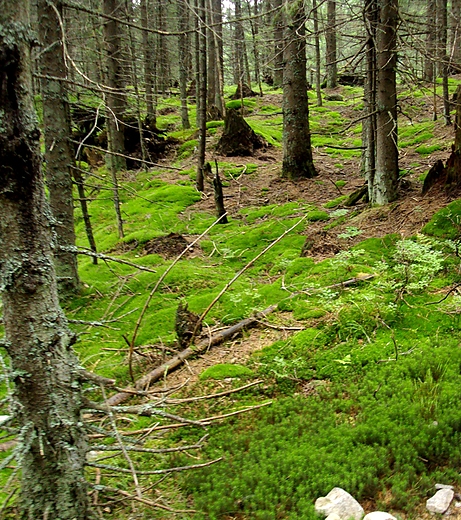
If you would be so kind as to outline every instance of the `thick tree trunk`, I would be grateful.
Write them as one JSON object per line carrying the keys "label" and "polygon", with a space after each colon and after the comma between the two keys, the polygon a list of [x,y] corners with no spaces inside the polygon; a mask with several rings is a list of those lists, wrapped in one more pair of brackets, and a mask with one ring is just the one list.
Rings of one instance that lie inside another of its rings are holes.
{"label": "thick tree trunk", "polygon": [[0,104],[2,108],[0,142],[0,277],[3,301],[6,348],[10,357],[15,386],[14,396],[17,403],[15,411],[20,427],[21,456],[18,462],[21,469],[21,499],[22,517],[29,519],[85,520],[91,518],[90,508],[84,476],[84,468],[87,443],[80,412],[82,404],[81,388],[78,378],[78,364],[71,347],[75,339],[59,306],[53,258],[48,206],[45,196],[39,149],[39,138],[31,91],[31,71],[30,48],[35,39],[29,25],[29,1],[0,0]]}
{"label": "thick tree trunk", "polygon": [[398,169],[397,124],[396,65],[397,61],[396,50],[396,36],[398,16],[398,0],[386,0],[379,3],[379,15],[376,35],[377,51],[377,82],[376,105],[377,110],[376,129],[376,167],[374,179],[370,195],[370,201],[375,204],[385,204],[397,199]]}
{"label": "thick tree trunk", "polygon": [[[38,25],[40,41],[43,51],[40,55],[40,68],[42,75],[41,88],[43,107],[43,119],[45,131],[46,180],[49,192],[50,207],[55,220],[54,227],[56,233],[57,245],[54,256],[59,289],[62,297],[78,291],[79,281],[76,258],[74,254],[65,251],[59,247],[75,246],[75,240],[71,167],[74,162],[74,153],[69,139],[71,135],[70,115],[66,87],[66,83],[53,78],[67,78],[67,73],[64,58],[60,25],[57,13],[46,0],[39,0],[37,5],[38,11]],[[62,6],[56,2],[56,9],[62,18]]]}
{"label": "thick tree trunk", "polygon": [[327,86],[329,88],[335,88],[337,85],[337,50],[336,27],[336,0],[328,0],[327,5],[327,12],[326,43],[326,64]]}
{"label": "thick tree trunk", "polygon": [[309,123],[309,114],[307,92],[305,38],[305,16],[303,3],[298,1],[286,26],[285,39],[283,89],[283,155],[282,176],[294,179],[302,177],[312,177],[317,174],[313,163]]}

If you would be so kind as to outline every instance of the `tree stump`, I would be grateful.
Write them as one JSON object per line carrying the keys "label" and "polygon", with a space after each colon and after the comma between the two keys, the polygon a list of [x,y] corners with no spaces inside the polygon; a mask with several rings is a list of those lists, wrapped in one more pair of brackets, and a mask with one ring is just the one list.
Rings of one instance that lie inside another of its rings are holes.
{"label": "tree stump", "polygon": [[233,109],[229,109],[226,115],[224,129],[223,133],[217,145],[216,151],[225,156],[253,156],[255,150],[263,148],[267,146],[266,141],[255,133],[237,110]]}
{"label": "tree stump", "polygon": [[258,93],[257,93],[250,88],[247,84],[243,83],[242,84],[238,83],[236,91],[232,97],[232,99],[236,100],[247,97],[254,97],[258,96]]}
{"label": "tree stump", "polygon": [[455,128],[455,140],[452,146],[452,151],[445,165],[440,160],[435,163],[429,171],[423,185],[422,193],[425,194],[436,184],[442,186],[447,190],[453,190],[458,189],[461,185],[461,85],[459,85],[454,97],[456,100],[456,112],[454,130]]}

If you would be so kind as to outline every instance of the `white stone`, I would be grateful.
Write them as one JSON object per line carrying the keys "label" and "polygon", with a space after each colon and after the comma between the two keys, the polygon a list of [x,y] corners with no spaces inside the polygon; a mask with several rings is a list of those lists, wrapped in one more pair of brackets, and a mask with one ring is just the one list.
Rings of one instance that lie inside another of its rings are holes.
{"label": "white stone", "polygon": [[332,513],[325,519],[328,520],[341,520],[341,518],[338,514],[334,513]]}
{"label": "white stone", "polygon": [[340,488],[333,488],[326,497],[321,497],[316,500],[315,505],[315,509],[317,513],[322,514],[327,517],[335,512],[337,514],[340,520],[348,520],[352,519],[357,520],[361,520],[364,515],[364,511],[361,505],[347,492]]}
{"label": "white stone", "polygon": [[435,494],[435,495],[426,501],[426,506],[427,510],[433,513],[437,513],[442,514],[448,509],[452,500],[454,496],[454,491],[451,489],[439,489]]}
{"label": "white stone", "polygon": [[0,415],[0,426],[7,423],[12,417],[8,415]]}
{"label": "white stone", "polygon": [[364,518],[363,520],[397,520],[394,516],[386,512],[376,511],[374,512],[368,513]]}
{"label": "white stone", "polygon": [[436,490],[445,489],[449,489],[454,490],[454,486],[450,485],[443,484],[437,483],[435,484],[435,488]]}

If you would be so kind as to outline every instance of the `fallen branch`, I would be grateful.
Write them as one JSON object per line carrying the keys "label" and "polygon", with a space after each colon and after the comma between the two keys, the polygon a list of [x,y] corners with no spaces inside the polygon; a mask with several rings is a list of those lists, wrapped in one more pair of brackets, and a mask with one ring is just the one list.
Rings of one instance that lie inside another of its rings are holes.
{"label": "fallen branch", "polygon": [[[279,304],[274,304],[257,313],[253,317],[247,318],[232,326],[219,332],[211,337],[203,340],[197,344],[184,350],[142,377],[134,384],[134,391],[145,391],[153,383],[164,377],[183,363],[187,359],[193,356],[201,353],[231,338],[243,330],[255,326],[263,318],[277,310]],[[117,393],[108,399],[107,403],[111,406],[115,406],[121,404],[132,395],[132,390]],[[347,287],[356,283],[373,278],[373,274],[361,277],[357,277],[326,287],[327,288]],[[288,298],[289,299],[304,293],[304,291],[291,294]],[[316,288],[315,291],[326,289],[324,288]]]}
{"label": "fallen branch", "polygon": [[[146,470],[136,472],[140,475],[155,475],[166,474],[201,468],[209,466],[223,460],[223,456],[219,458],[205,463],[188,466],[168,468],[164,469],[154,470]],[[89,462],[85,465],[92,467],[109,470],[114,472],[127,473],[131,474],[131,469],[121,468],[116,466],[94,463]]]}

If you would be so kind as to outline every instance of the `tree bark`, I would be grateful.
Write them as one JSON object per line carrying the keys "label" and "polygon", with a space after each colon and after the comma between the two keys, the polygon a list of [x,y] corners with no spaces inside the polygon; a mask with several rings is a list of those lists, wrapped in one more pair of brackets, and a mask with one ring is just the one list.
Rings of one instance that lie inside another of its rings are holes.
{"label": "tree bark", "polygon": [[336,88],[337,84],[337,50],[336,27],[336,0],[328,0],[327,5],[327,17],[326,38],[326,64],[327,86],[329,88]]}
{"label": "tree bark", "polygon": [[181,114],[182,128],[186,129],[190,128],[189,116],[187,102],[187,81],[188,77],[187,64],[187,47],[188,41],[186,32],[187,28],[187,10],[184,0],[177,0],[177,6],[178,26],[180,33],[178,41],[179,69],[180,101],[181,99]]}
{"label": "tree bark", "polygon": [[284,18],[282,10],[282,0],[275,0],[274,7],[279,8],[275,15],[274,20],[274,58],[273,62],[274,72],[273,78],[274,86],[279,87],[283,86],[284,48],[284,37],[283,32],[284,22]]}
{"label": "tree bark", "polygon": [[317,174],[313,163],[309,123],[309,114],[307,93],[305,36],[305,15],[303,3],[298,2],[292,6],[293,10],[286,25],[285,38],[283,89],[283,155],[282,176],[294,179],[305,177],[310,178]]}
{"label": "tree bark", "polygon": [[45,195],[39,148],[39,137],[31,90],[31,66],[30,49],[34,41],[34,33],[29,29],[29,0],[0,0],[0,104],[2,108],[0,142],[0,280],[2,288],[6,349],[11,359],[11,367],[15,385],[14,394],[16,405],[14,410],[20,425],[21,458],[17,461],[21,469],[21,509],[23,518],[36,519],[86,520],[92,518],[84,474],[85,455],[88,448],[80,411],[82,406],[81,386],[78,377],[78,364],[71,347],[75,339],[59,306],[56,278],[53,262],[49,210]]}
{"label": "tree bark", "polygon": [[[124,116],[126,109],[126,95],[124,89],[121,42],[122,32],[121,26],[116,20],[106,20],[103,25],[106,54],[106,60],[105,81],[111,90],[107,94],[107,126],[108,142],[110,145],[109,152],[114,152],[118,154],[125,154],[124,131]],[[120,4],[120,0],[103,0],[103,13],[118,18],[123,18],[123,15]],[[126,168],[126,162],[122,156],[109,154],[109,161],[112,168],[116,171]]]}
{"label": "tree bark", "polygon": [[317,106],[320,107],[322,106],[321,79],[321,65],[320,42],[319,26],[318,19],[318,15],[317,0],[312,0],[312,11],[314,30],[315,54],[316,69],[315,78],[315,82],[317,101]]}
{"label": "tree bark", "polygon": [[207,49],[206,26],[206,0],[198,0],[199,29],[198,33],[199,41],[199,79],[197,97],[200,98],[199,111],[199,144],[196,183],[196,187],[198,191],[204,191],[204,174],[203,170],[205,161],[206,145],[206,130],[207,96]]}
{"label": "tree bark", "polygon": [[[149,127],[156,128],[156,93],[154,92],[153,71],[153,44],[151,34],[146,30],[142,31],[142,43],[144,67],[144,78],[147,116],[146,121]],[[149,19],[150,6],[148,6],[148,0],[141,0],[140,5],[141,25],[146,29],[150,28]]]}
{"label": "tree bark", "polygon": [[75,246],[71,165],[74,164],[74,153],[70,142],[71,126],[66,83],[53,78],[67,78],[67,73],[64,58],[61,31],[58,16],[62,19],[62,6],[60,2],[55,2],[56,12],[46,0],[39,0],[37,5],[39,38],[43,50],[40,55],[41,85],[43,108],[43,120],[45,131],[46,180],[49,192],[50,207],[54,218],[54,229],[56,233],[57,247],[54,254],[59,289],[62,296],[71,295],[79,290],[79,282],[77,260],[74,254],[65,251],[59,247]]}
{"label": "tree bark", "polygon": [[450,106],[448,83],[449,63],[449,59],[447,55],[447,0],[437,0],[437,52],[438,70],[439,74],[442,78],[443,102],[444,118],[446,126],[451,125]]}
{"label": "tree bark", "polygon": [[377,113],[376,124],[376,169],[370,192],[370,202],[374,204],[386,204],[397,199],[398,169],[397,122],[396,65],[397,61],[396,50],[396,37],[398,14],[398,0],[385,0],[378,3],[379,14],[376,34],[377,70],[377,81],[376,104]]}
{"label": "tree bark", "polygon": [[461,70],[461,0],[452,0],[451,4],[450,25],[450,61],[452,70],[458,74]]}
{"label": "tree bark", "polygon": [[436,0],[427,0],[426,23],[426,50],[424,66],[424,80],[431,83],[434,79],[435,74],[434,65],[435,61],[436,39]]}

